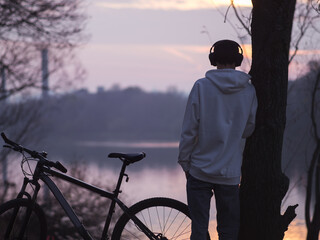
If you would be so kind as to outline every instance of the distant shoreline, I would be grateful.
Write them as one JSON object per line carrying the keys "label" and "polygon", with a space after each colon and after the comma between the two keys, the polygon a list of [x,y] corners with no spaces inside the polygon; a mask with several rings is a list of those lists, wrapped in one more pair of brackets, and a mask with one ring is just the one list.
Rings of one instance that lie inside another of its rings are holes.
{"label": "distant shoreline", "polygon": [[137,148],[178,148],[180,142],[176,141],[166,141],[160,142],[162,141],[136,141],[132,142],[126,141],[79,141],[74,144],[78,146],[93,147],[116,147]]}

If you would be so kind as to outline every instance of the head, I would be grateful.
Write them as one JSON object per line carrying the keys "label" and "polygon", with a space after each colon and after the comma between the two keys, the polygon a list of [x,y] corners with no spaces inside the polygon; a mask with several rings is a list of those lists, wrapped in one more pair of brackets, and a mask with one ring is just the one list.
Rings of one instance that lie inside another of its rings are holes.
{"label": "head", "polygon": [[240,66],[243,59],[243,51],[241,47],[237,42],[230,40],[223,40],[216,42],[210,49],[209,58],[211,65],[215,66],[219,69],[226,68],[233,68]]}

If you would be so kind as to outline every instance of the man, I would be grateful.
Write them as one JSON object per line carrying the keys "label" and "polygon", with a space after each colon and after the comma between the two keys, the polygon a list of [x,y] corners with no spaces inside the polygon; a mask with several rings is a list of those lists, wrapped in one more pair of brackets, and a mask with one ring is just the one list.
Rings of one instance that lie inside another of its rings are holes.
{"label": "man", "polygon": [[217,42],[211,47],[209,57],[211,65],[218,67],[206,73],[205,77],[196,81],[190,93],[185,113],[180,141],[178,162],[186,173],[187,181],[187,197],[192,223],[191,240],[207,240],[207,235],[209,220],[210,203],[213,193],[215,194],[217,216],[217,229],[220,240],[237,240],[240,219],[239,188],[242,160],[243,140],[251,135],[254,130],[257,102],[255,90],[250,81],[250,75],[234,69],[242,64],[243,52],[239,44],[230,40],[222,40]]}

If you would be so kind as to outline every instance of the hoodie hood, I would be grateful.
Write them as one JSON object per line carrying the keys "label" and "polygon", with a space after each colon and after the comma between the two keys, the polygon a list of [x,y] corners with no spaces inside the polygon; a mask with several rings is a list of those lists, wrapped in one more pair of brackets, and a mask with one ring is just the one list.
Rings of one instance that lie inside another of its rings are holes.
{"label": "hoodie hood", "polygon": [[243,72],[232,69],[218,69],[216,70],[211,70],[206,73],[206,78],[210,80],[212,82],[224,93],[232,93],[237,92],[241,90],[247,86],[251,77],[250,75]]}

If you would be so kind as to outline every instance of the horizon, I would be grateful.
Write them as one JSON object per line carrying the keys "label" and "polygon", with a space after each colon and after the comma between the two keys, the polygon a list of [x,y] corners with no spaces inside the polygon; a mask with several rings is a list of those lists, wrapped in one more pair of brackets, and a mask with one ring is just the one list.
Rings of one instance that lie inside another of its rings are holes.
{"label": "horizon", "polygon": [[[251,63],[251,38],[243,31],[236,32],[234,28],[240,26],[232,9],[227,10],[231,1],[223,0],[216,1],[210,0],[195,1],[189,0],[179,0],[171,1],[167,0],[157,1],[153,0],[109,1],[93,0],[87,8],[89,18],[86,31],[91,37],[88,43],[77,50],[79,59],[86,70],[88,75],[79,88],[86,87],[92,93],[100,86],[107,89],[117,84],[123,88],[131,86],[138,86],[147,91],[165,91],[169,88],[174,87],[179,91],[189,93],[195,81],[204,76],[206,71],[212,69],[208,59],[209,50],[212,44],[221,39],[231,39],[240,43],[244,49],[245,56],[242,66],[238,69],[248,73]],[[312,49],[299,49],[295,61],[290,64],[289,78],[294,79],[306,73],[305,58],[311,59],[312,56],[318,53]],[[245,15],[251,14],[251,0],[235,0],[235,4],[241,7],[241,12]],[[242,37],[240,42],[238,37],[239,33]],[[226,16],[229,21],[225,22]]]}

